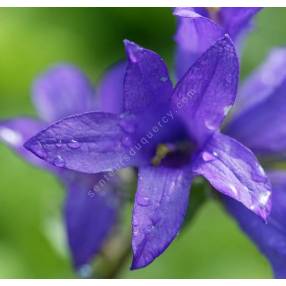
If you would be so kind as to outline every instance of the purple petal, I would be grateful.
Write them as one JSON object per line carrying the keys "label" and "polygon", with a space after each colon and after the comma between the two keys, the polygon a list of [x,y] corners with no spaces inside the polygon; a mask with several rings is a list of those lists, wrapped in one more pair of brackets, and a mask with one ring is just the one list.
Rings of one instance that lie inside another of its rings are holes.
{"label": "purple petal", "polygon": [[133,213],[133,235],[132,239],[133,257],[132,269],[141,268],[149,264],[166,249],[176,236],[182,224],[188,204],[189,192],[191,180],[190,176],[184,170],[176,169],[170,169],[162,167],[155,168],[153,167],[147,167],[139,170],[138,188],[135,199],[135,203]]}
{"label": "purple petal", "polygon": [[125,40],[124,42],[126,51],[128,58],[128,63],[124,83],[124,101],[125,111],[133,113],[140,113],[152,108],[152,113],[156,112],[161,113],[165,106],[169,106],[170,98],[172,91],[172,84],[169,78],[167,67],[162,59],[154,52],[143,48],[132,42]]}
{"label": "purple petal", "polygon": [[267,257],[271,264],[276,278],[286,278],[286,172],[279,171],[268,173],[273,186],[272,199],[272,211],[267,220],[267,224],[257,216],[255,215],[240,204],[228,198],[224,197],[224,202],[229,212],[237,221],[242,229],[258,247],[263,254]]}
{"label": "purple petal", "polygon": [[234,46],[227,35],[219,40],[199,58],[182,79],[177,84],[173,97],[173,106],[174,112],[179,114],[183,119],[188,129],[190,134],[197,142],[201,144],[213,133],[219,128],[222,122],[235,100],[239,73],[239,66],[237,57]]}
{"label": "purple petal", "polygon": [[283,123],[286,119],[286,99],[285,95],[286,89],[286,73],[285,69],[286,61],[286,49],[275,49],[270,55],[264,65],[249,78],[244,87],[240,96],[241,103],[237,110],[236,116],[227,128],[226,132],[237,139],[250,148],[257,154],[268,157],[274,157],[280,159],[285,158],[286,142],[286,127]]}
{"label": "purple petal", "polygon": [[89,81],[83,73],[75,67],[70,65],[59,65],[49,70],[38,78],[35,82],[33,88],[33,100],[40,117],[49,122],[57,120],[66,116],[88,111],[92,111],[92,106],[94,91]]}
{"label": "purple petal", "polygon": [[146,157],[149,161],[148,150],[144,149],[137,150],[135,145],[138,138],[133,116],[125,115],[127,116],[106,113],[92,112],[68,117],[53,124],[29,140],[25,145],[25,147],[42,159],[56,166],[82,172],[91,173],[95,173],[123,168],[129,166],[139,165],[144,164]]}
{"label": "purple petal", "polygon": [[271,206],[271,202],[270,198],[271,194],[271,186],[268,178],[263,169],[251,151],[237,141],[230,137],[217,133],[206,143],[206,144],[196,159],[193,166],[193,170],[196,174],[201,175],[206,178],[215,189],[235,199],[240,202],[255,213],[266,219],[270,212]]}
{"label": "purple petal", "polygon": [[175,37],[176,44],[176,74],[178,79],[180,79],[190,67],[202,54],[204,52],[221,37],[223,36],[223,29],[213,21],[211,19],[204,17],[197,13],[191,8],[176,8],[173,14],[177,16],[178,23],[177,30]]}
{"label": "purple petal", "polygon": [[103,112],[115,113],[119,113],[123,111],[123,82],[126,69],[126,63],[120,63],[109,70],[104,76],[98,89],[97,95],[99,102],[99,110]]}
{"label": "purple petal", "polygon": [[256,14],[263,8],[256,8],[252,7],[248,8],[228,7],[223,7],[225,8],[221,8],[218,12],[218,16],[219,22],[224,28],[225,32],[227,32],[233,40],[234,42],[240,34],[251,27],[251,22]]}
{"label": "purple petal", "polygon": [[35,119],[21,117],[23,118],[8,119],[10,120],[0,121],[0,140],[6,144],[20,155],[25,159],[34,164],[42,167],[46,167],[45,162],[41,160],[33,154],[25,149],[23,145],[28,139],[44,128],[45,124],[40,121]]}
{"label": "purple petal", "polygon": [[270,52],[265,60],[262,65],[255,70],[245,81],[239,91],[238,101],[235,106],[236,110],[237,116],[242,112],[262,102],[273,94],[275,94],[276,89],[283,84],[286,79],[286,72],[285,68],[286,62],[286,48],[273,48]]}
{"label": "purple petal", "polygon": [[104,178],[104,174],[86,175],[73,172],[69,172],[68,175],[66,173],[64,179],[67,190],[67,194],[64,211],[68,240],[70,247],[75,268],[79,269],[82,266],[91,262],[92,258],[100,251],[110,232],[112,227],[116,221],[118,208],[118,199],[115,192],[111,192],[113,187],[111,181],[107,181],[103,188],[96,193],[93,190],[96,185]]}

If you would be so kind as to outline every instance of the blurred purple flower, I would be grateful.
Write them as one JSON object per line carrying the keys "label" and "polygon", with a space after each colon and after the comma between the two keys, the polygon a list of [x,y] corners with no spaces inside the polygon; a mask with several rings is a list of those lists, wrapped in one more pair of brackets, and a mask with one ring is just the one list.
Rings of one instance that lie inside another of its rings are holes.
{"label": "blurred purple flower", "polygon": [[225,33],[229,34],[231,38],[237,47],[240,46],[243,39],[251,27],[253,17],[262,9],[260,8],[243,8],[224,7],[220,8],[177,8],[173,11],[175,16],[176,14],[178,23],[175,38],[176,44],[176,74],[179,79],[188,69],[194,61],[218,39]]}
{"label": "blurred purple flower", "polygon": [[[35,81],[33,88],[33,101],[41,119],[21,117],[7,120],[0,122],[0,139],[28,161],[39,167],[44,168],[56,175],[64,185],[66,189],[66,197],[64,209],[65,226],[74,266],[78,269],[89,262],[100,250],[116,220],[118,209],[118,199],[115,189],[117,185],[115,177],[109,178],[108,182],[101,184],[106,173],[101,173],[90,175],[62,169],[63,163],[60,157],[56,158],[53,166],[44,162],[23,147],[24,142],[54,121],[71,114],[75,114],[93,110],[100,110],[105,111],[104,98],[116,98],[115,93],[121,93],[125,66],[120,65],[110,71],[105,77],[100,88],[99,99],[95,103],[94,90],[87,78],[76,68],[70,65],[59,65],[49,70]],[[116,86],[121,84],[121,88],[112,91],[105,87],[107,82]],[[71,140],[68,147],[75,150],[80,147],[78,142]],[[98,185],[103,189],[97,194],[93,188]],[[60,149],[63,142],[58,140],[56,148]],[[113,102],[111,100],[108,111],[112,111]],[[114,105],[118,110],[118,104]]]}
{"label": "blurred purple flower", "polygon": [[286,171],[280,170],[274,170],[273,163],[286,160],[286,127],[284,123],[286,119],[286,48],[277,48],[272,50],[265,62],[247,79],[241,88],[239,95],[237,104],[232,119],[226,127],[225,132],[237,139],[250,148],[268,167],[267,172],[273,185],[272,200],[272,211],[268,219],[267,225],[258,217],[253,215],[245,208],[230,199],[224,198],[227,209],[238,222],[242,228],[249,236],[270,261],[276,278],[286,278]]}
{"label": "blurred purple flower", "polygon": [[[235,199],[266,220],[272,206],[270,201],[271,189],[269,181],[262,168],[251,151],[236,140],[219,132],[219,128],[235,100],[239,73],[239,64],[233,43],[228,36],[223,36],[214,43],[191,67],[173,89],[166,66],[161,58],[154,52],[143,48],[132,42],[126,40],[125,45],[128,58],[128,63],[124,80],[124,91],[122,99],[123,112],[119,114],[103,112],[91,112],[68,117],[53,124],[29,140],[24,146],[42,159],[55,165],[60,157],[63,168],[89,173],[97,173],[132,166],[139,167],[138,187],[135,200],[132,225],[133,269],[144,267],[150,263],[165,250],[176,236],[183,222],[189,199],[189,192],[192,178],[202,175],[220,192]],[[69,145],[72,140],[78,142],[78,148],[71,148]]]}

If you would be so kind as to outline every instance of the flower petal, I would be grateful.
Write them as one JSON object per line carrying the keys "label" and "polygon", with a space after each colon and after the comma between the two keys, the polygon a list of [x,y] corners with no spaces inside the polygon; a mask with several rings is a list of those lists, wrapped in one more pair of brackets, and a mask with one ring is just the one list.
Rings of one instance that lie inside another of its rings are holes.
{"label": "flower petal", "polygon": [[102,80],[98,89],[97,95],[99,103],[99,110],[103,112],[116,113],[123,112],[123,82],[126,69],[126,63],[121,63],[112,67],[104,76]]}
{"label": "flower petal", "polygon": [[104,174],[88,175],[72,172],[67,172],[64,179],[67,190],[67,194],[64,211],[68,240],[70,247],[75,268],[79,269],[83,265],[90,263],[92,258],[100,251],[110,232],[112,227],[116,221],[118,208],[118,199],[115,192],[112,192],[113,185],[108,180],[101,191],[94,193],[93,189],[99,182],[103,178]]}
{"label": "flower petal", "polygon": [[272,199],[272,211],[267,220],[267,224],[262,220],[244,207],[233,200],[226,197],[223,200],[228,211],[239,224],[241,228],[258,247],[263,254],[267,257],[271,264],[276,278],[286,278],[286,202],[286,172],[282,171],[276,171],[268,174],[273,186]]}
{"label": "flower petal", "polygon": [[134,117],[128,115],[124,116],[114,114],[95,112],[67,117],[53,124],[29,140],[25,145],[25,147],[42,159],[56,166],[87,173],[95,173],[123,168],[128,166],[141,165],[149,155],[147,148],[138,150],[134,147],[137,142],[137,131],[134,124]]}
{"label": "flower petal", "polygon": [[213,133],[218,129],[230,108],[233,104],[236,97],[236,93],[239,73],[239,66],[237,57],[234,46],[227,35],[219,40],[196,61],[182,79],[178,83],[174,92],[172,106],[175,113],[182,117],[188,129],[190,134],[197,142],[201,144]]}
{"label": "flower petal", "polygon": [[220,26],[210,19],[202,16],[194,11],[192,8],[175,8],[174,13],[177,17],[178,22],[177,27],[177,31],[175,36],[176,46],[176,75],[179,80],[191,66],[202,54],[204,52],[221,37],[223,36],[223,30]]}
{"label": "flower petal", "polygon": [[251,25],[251,20],[252,22],[253,18],[262,8],[251,7],[247,8],[229,7],[224,7],[220,9],[219,9],[218,13],[219,23],[224,27],[225,31],[229,34],[231,38],[232,38],[234,42],[240,34],[247,29],[249,29]]}
{"label": "flower petal", "polygon": [[182,224],[185,215],[189,200],[189,194],[191,179],[184,170],[159,167],[147,167],[139,169],[139,177],[138,188],[135,199],[135,203],[133,213],[133,234],[132,238],[133,258],[132,269],[141,268],[149,264],[166,249],[176,236]]}
{"label": "flower petal", "polygon": [[271,186],[267,176],[252,152],[233,138],[217,133],[206,143],[206,144],[196,159],[193,165],[193,172],[206,178],[215,189],[235,199],[240,202],[255,213],[266,219],[270,212],[271,206],[271,202],[270,198],[271,194]]}
{"label": "flower petal", "polygon": [[34,164],[42,167],[46,167],[48,165],[43,161],[36,156],[25,149],[23,145],[28,139],[44,128],[45,124],[40,121],[35,119],[22,117],[22,118],[9,119],[4,121],[0,121],[0,140],[6,144],[20,155],[25,159]]}
{"label": "flower petal", "polygon": [[169,78],[167,67],[159,55],[150,50],[145,49],[134,43],[127,40],[124,41],[126,51],[128,58],[128,63],[124,83],[124,101],[125,111],[133,113],[140,113],[152,108],[153,112],[161,113],[165,106],[169,106],[171,93],[172,93],[172,84]]}
{"label": "flower petal", "polygon": [[70,65],[59,65],[50,69],[36,80],[33,87],[33,100],[40,117],[49,122],[57,120],[66,116],[87,111],[91,111],[94,92],[92,87],[89,81],[83,73],[75,67]]}
{"label": "flower petal", "polygon": [[256,154],[268,157],[274,157],[280,159],[285,158],[286,138],[286,129],[283,123],[286,119],[286,99],[285,95],[286,89],[286,73],[285,69],[286,61],[286,49],[277,49],[272,51],[264,65],[249,78],[244,86],[240,95],[240,105],[237,109],[235,118],[231,121],[226,130],[227,133],[234,137],[253,150]]}

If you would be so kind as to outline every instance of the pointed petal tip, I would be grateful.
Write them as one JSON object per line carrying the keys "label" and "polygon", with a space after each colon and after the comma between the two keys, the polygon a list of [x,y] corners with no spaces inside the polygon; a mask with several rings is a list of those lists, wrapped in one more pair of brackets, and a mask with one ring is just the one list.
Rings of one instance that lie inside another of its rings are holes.
{"label": "pointed petal tip", "polygon": [[136,255],[133,255],[132,263],[131,264],[130,269],[131,271],[138,270],[139,270],[149,265],[152,261],[148,262],[145,261],[145,262],[140,261],[140,257],[139,256],[135,254]]}
{"label": "pointed petal tip", "polygon": [[128,57],[131,62],[136,62],[138,59],[139,51],[140,53],[143,49],[143,48],[134,42],[133,42],[129,40],[125,39],[123,42],[125,47],[126,52]]}

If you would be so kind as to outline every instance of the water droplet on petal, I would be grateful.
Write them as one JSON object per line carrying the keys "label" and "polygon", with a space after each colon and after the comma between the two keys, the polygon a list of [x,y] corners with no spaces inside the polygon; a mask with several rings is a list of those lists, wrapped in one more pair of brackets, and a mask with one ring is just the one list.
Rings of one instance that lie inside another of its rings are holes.
{"label": "water droplet on petal", "polygon": [[63,167],[65,166],[65,162],[63,158],[59,155],[58,155],[53,162],[53,164],[57,167]]}
{"label": "water droplet on petal", "polygon": [[122,144],[126,147],[130,147],[132,145],[132,141],[130,137],[126,136],[127,137],[123,137],[121,141]]}
{"label": "water droplet on petal", "polygon": [[225,107],[224,108],[224,115],[226,116],[230,110],[232,106],[230,105]]}
{"label": "water droplet on petal", "polygon": [[119,124],[120,126],[123,130],[124,131],[128,133],[134,133],[135,129],[135,124],[133,122],[125,120],[121,120]]}
{"label": "water droplet on petal", "polygon": [[212,122],[206,121],[205,120],[205,125],[207,129],[211,130],[215,130],[216,129],[216,125],[215,127]]}
{"label": "water droplet on petal", "polygon": [[236,188],[233,184],[229,184],[229,189],[234,193],[232,194],[237,195],[238,193]]}
{"label": "water droplet on petal", "polygon": [[258,201],[260,205],[265,206],[267,204],[270,197],[271,193],[270,191],[266,191],[266,192],[260,194],[258,198]]}
{"label": "water droplet on petal", "polygon": [[80,148],[80,143],[76,140],[72,139],[68,144],[68,147],[73,148],[71,149],[76,149]]}
{"label": "water droplet on petal", "polygon": [[151,202],[150,198],[146,197],[138,197],[138,199],[136,200],[139,205],[145,207],[149,206],[151,203]]}
{"label": "water droplet on petal", "polygon": [[213,155],[208,152],[203,152],[202,155],[202,159],[206,162],[207,162],[211,161],[215,159]]}
{"label": "water droplet on petal", "polygon": [[214,151],[214,152],[211,153],[216,157],[218,156],[218,153]]}
{"label": "water droplet on petal", "polygon": [[167,77],[163,76],[160,78],[161,83],[162,82],[165,82],[169,79]]}
{"label": "water droplet on petal", "polygon": [[150,232],[155,228],[154,225],[150,224],[152,225],[147,225],[146,228],[146,232]]}
{"label": "water droplet on petal", "polygon": [[62,146],[62,141],[60,138],[58,141],[57,139],[56,146],[56,147],[61,148]]}

